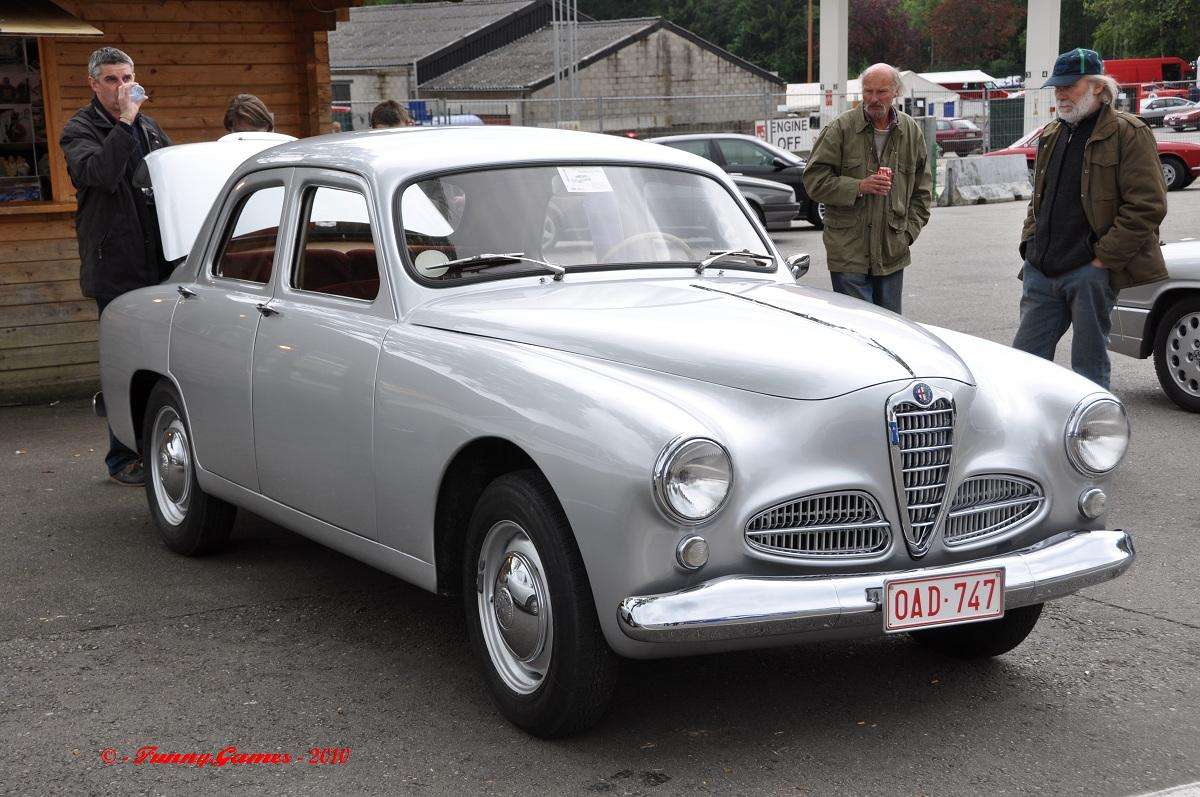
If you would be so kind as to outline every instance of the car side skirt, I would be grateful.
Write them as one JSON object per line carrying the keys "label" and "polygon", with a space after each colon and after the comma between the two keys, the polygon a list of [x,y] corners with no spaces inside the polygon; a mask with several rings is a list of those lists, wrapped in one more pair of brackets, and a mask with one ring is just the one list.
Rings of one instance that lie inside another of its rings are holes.
{"label": "car side skirt", "polygon": [[198,467],[197,478],[201,488],[208,493],[249,511],[321,544],[431,592],[437,591],[437,577],[435,568],[432,564],[289,507]]}

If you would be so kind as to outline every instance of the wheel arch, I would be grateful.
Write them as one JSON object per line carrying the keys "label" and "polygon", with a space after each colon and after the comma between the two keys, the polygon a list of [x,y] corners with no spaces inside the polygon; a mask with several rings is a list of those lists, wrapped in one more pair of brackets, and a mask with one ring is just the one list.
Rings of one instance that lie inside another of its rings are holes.
{"label": "wheel arch", "polygon": [[463,445],[450,460],[445,469],[438,487],[434,523],[434,560],[438,593],[447,595],[459,594],[461,585],[463,546],[470,517],[479,498],[488,484],[506,473],[530,469],[544,474],[532,457],[519,446],[505,438],[490,436],[477,438]]}
{"label": "wheel arch", "polygon": [[1191,296],[1200,296],[1200,286],[1185,286],[1169,289],[1157,295],[1145,325],[1140,345],[1139,360],[1152,356],[1159,325],[1167,309],[1181,299]]}
{"label": "wheel arch", "polygon": [[177,388],[172,380],[166,375],[150,369],[138,369],[131,376],[129,388],[129,401],[130,417],[133,428],[133,432],[138,444],[138,450],[141,451],[144,416],[150,394],[159,381],[166,380],[178,392]]}

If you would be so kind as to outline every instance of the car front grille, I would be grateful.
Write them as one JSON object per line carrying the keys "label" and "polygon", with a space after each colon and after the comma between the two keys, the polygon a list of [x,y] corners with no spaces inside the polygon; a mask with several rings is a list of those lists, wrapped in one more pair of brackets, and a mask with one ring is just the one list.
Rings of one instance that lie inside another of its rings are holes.
{"label": "car front grille", "polygon": [[882,552],[890,546],[891,529],[874,499],[865,492],[847,491],[804,497],[768,509],[754,516],[747,524],[745,534],[748,544],[757,550],[784,555],[822,558],[867,556]]}
{"label": "car front grille", "polygon": [[907,519],[905,533],[913,555],[921,555],[927,550],[945,498],[954,442],[955,409],[950,397],[940,397],[924,406],[910,401],[901,401],[892,405],[889,412],[889,432],[893,453],[893,470],[899,474],[896,485],[898,502]]}
{"label": "car front grille", "polygon": [[961,545],[1001,534],[1024,522],[1036,513],[1045,500],[1041,486],[1029,480],[1011,476],[993,474],[972,477],[964,481],[957,490],[951,503],[943,537],[946,546]]}

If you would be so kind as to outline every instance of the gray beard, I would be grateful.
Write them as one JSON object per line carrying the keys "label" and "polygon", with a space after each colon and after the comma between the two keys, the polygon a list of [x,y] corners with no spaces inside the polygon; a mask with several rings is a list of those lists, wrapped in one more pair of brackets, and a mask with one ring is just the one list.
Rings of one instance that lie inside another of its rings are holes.
{"label": "gray beard", "polygon": [[1099,102],[1097,95],[1089,91],[1085,94],[1083,99],[1075,105],[1074,110],[1069,113],[1058,110],[1057,113],[1058,117],[1069,124],[1074,125],[1094,112],[1098,106]]}

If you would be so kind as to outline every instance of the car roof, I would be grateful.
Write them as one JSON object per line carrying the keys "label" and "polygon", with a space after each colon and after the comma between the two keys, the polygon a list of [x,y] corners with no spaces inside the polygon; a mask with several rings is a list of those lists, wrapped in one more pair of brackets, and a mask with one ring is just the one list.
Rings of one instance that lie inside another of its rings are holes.
{"label": "car roof", "polygon": [[549,163],[614,162],[633,164],[678,166],[719,176],[724,173],[706,159],[684,152],[620,136],[554,129],[495,125],[427,128],[415,127],[364,131],[307,138],[273,147],[242,164],[243,173],[278,166],[299,166],[345,170],[376,177],[389,184],[419,174],[463,168]]}
{"label": "car roof", "polygon": [[646,139],[646,141],[656,143],[664,143],[677,141],[698,140],[708,140],[720,138],[727,138],[742,139],[758,143],[763,143],[762,139],[752,135],[736,133],[696,133],[694,134],[684,134],[669,136],[654,137]]}

